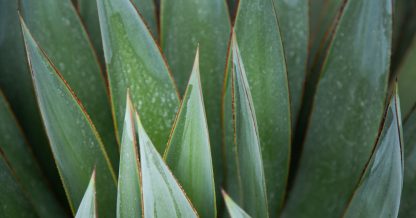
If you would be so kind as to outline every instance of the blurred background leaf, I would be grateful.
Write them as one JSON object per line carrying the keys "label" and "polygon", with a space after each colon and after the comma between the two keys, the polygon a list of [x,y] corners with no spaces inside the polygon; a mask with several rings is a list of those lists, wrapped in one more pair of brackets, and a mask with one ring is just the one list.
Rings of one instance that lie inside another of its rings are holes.
{"label": "blurred background leaf", "polygon": [[19,126],[7,101],[0,90],[0,150],[7,159],[9,166],[14,172],[14,174],[20,186],[32,203],[37,215],[41,217],[66,217],[66,212],[53,192],[42,172],[32,152],[31,148]]}
{"label": "blurred background leaf", "polygon": [[365,1],[349,0],[346,4],[336,30],[320,75],[307,130],[302,149],[300,160],[288,198],[283,217],[340,217],[351,195],[370,156],[378,134],[386,102],[387,88],[389,74],[392,26],[392,1],[371,0]]}

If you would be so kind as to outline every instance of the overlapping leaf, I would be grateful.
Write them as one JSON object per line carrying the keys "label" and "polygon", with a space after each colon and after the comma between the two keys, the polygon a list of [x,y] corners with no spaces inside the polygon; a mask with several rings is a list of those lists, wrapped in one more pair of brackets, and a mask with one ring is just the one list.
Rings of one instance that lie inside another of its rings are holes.
{"label": "overlapping leaf", "polygon": [[144,217],[198,217],[197,213],[193,208],[182,189],[173,176],[164,162],[162,158],[153,145],[142,124],[137,114],[136,115],[136,123],[138,127],[138,133],[140,149],[140,153],[142,180],[143,201]]}
{"label": "overlapping leaf", "polygon": [[285,56],[287,67],[287,71],[289,83],[292,120],[292,129],[294,129],[300,110],[306,73],[307,58],[309,34],[309,0],[288,1],[286,0],[274,0],[274,5],[279,22],[285,51]]}
{"label": "overlapping leaf", "polygon": [[250,218],[250,216],[235,203],[224,191],[223,194],[223,195],[227,209],[231,218]]}
{"label": "overlapping leaf", "polygon": [[226,145],[227,153],[226,159],[229,168],[236,167],[231,171],[227,171],[227,189],[233,191],[232,195],[247,213],[254,217],[268,217],[268,208],[266,192],[266,187],[261,148],[261,142],[259,137],[255,111],[246,72],[241,58],[236,39],[235,32],[233,35],[231,48],[232,52],[232,64],[231,87],[232,105],[233,111],[232,118],[229,117],[225,119],[233,119],[234,123],[232,125],[234,129],[232,134],[235,138]]}
{"label": "overlapping leaf", "polygon": [[31,203],[26,197],[23,191],[19,186],[15,177],[14,179],[13,173],[8,166],[4,157],[0,152],[0,186],[1,184],[0,193],[0,217],[37,217],[36,212]]}
{"label": "overlapping leaf", "polygon": [[84,106],[92,121],[103,138],[104,144],[108,152],[112,164],[117,165],[119,156],[117,143],[115,139],[113,123],[111,117],[111,113],[107,89],[103,78],[97,58],[92,48],[87,35],[77,14],[70,0],[44,0],[40,1],[24,0],[19,0],[21,6],[20,10],[28,26],[33,32],[33,36],[55,65]]}
{"label": "overlapping leaf", "polygon": [[32,153],[31,148],[20,129],[20,127],[0,89],[0,151],[4,154],[18,181],[20,186],[23,188],[34,207],[37,214],[42,217],[61,217],[65,216],[65,212],[61,206],[48,185],[36,160]]}
{"label": "overlapping leaf", "polygon": [[223,78],[227,49],[227,44],[230,33],[230,21],[225,0],[173,0],[161,0],[161,45],[168,62],[172,70],[173,75],[177,82],[180,93],[184,93],[190,74],[196,49],[198,45],[201,52],[200,67],[202,88],[206,110],[207,119],[212,149],[215,177],[218,186],[222,181],[222,170],[223,166],[222,161],[220,117],[221,109],[220,105],[221,99],[221,88]]}
{"label": "overlapping leaf", "polygon": [[140,175],[140,164],[137,148],[137,140],[133,115],[134,115],[134,110],[129,96],[127,96],[126,108],[124,125],[121,144],[121,151],[119,175],[118,181],[117,210],[117,218],[141,217],[142,213],[141,192],[140,188],[141,184]]}
{"label": "overlapping leaf", "polygon": [[298,171],[284,212],[283,217],[335,217],[340,216],[350,197],[370,156],[377,137],[385,106],[388,79],[389,75],[392,26],[392,12],[391,1],[370,0],[366,1],[349,0],[346,4],[338,26],[321,74],[314,100],[314,104],[304,144]]}
{"label": "overlapping leaf", "polygon": [[80,204],[85,188],[88,183],[92,170],[95,166],[97,173],[97,189],[98,211],[102,217],[113,217],[115,213],[116,199],[116,178],[112,167],[100,138],[94,126],[91,122],[88,116],[70,89],[60,75],[55,69],[33,39],[26,26],[22,22],[22,28],[27,52],[38,102],[47,133],[50,141],[57,167],[60,173],[69,202],[73,211]]}
{"label": "overlapping leaf", "polygon": [[96,188],[95,174],[95,170],[92,175],[89,183],[81,202],[79,207],[75,216],[75,218],[95,218],[97,217],[96,204]]}
{"label": "overlapping leaf", "polygon": [[205,116],[205,112],[199,70],[199,52],[197,52],[193,68],[187,88],[173,128],[171,137],[164,157],[168,165],[189,197],[201,217],[216,217],[215,189],[213,168],[211,156],[211,152],[207,121]]}
{"label": "overlapping leaf", "polygon": [[[289,92],[284,52],[282,44],[276,15],[272,1],[240,0],[234,27],[239,43],[241,55],[241,59],[244,64],[247,74],[247,78],[249,86],[253,99],[252,106],[255,110],[257,121],[266,182],[270,216],[275,217],[280,209],[282,204],[287,180],[289,164],[291,132]],[[227,123],[233,117],[224,117],[223,122]],[[225,147],[229,146],[234,142],[230,141],[225,141]],[[240,201],[230,192],[228,193],[238,202]],[[224,106],[232,103],[225,101]],[[226,76],[232,74],[228,71]],[[224,113],[230,113],[225,110]],[[227,175],[227,179],[231,177]]]}
{"label": "overlapping leaf", "polygon": [[344,217],[349,218],[382,218],[397,217],[398,215],[402,190],[403,182],[402,140],[400,108],[398,106],[398,101],[397,96],[392,96],[384,122],[384,125],[380,135],[374,152],[365,170],[360,182],[353,195],[344,213]]}
{"label": "overlapping leaf", "polygon": [[[81,17],[84,22],[88,32],[91,38],[92,43],[97,50],[97,53],[100,58],[100,60],[104,61],[104,55],[102,45],[102,41],[99,22],[97,6],[97,0],[77,0],[77,4],[79,12]],[[143,16],[150,28],[153,34],[157,37],[156,12],[154,2],[153,0],[132,0],[138,10]]]}
{"label": "overlapping leaf", "polygon": [[125,96],[128,88],[130,91],[133,104],[143,118],[143,122],[149,132],[151,138],[159,152],[163,152],[165,148],[172,122],[179,104],[179,101],[174,84],[159,49],[146,26],[134,7],[129,0],[121,0],[117,1],[105,0],[98,0],[98,8],[106,63],[107,67],[113,111],[115,117],[116,123],[117,134],[121,134],[121,130],[124,116]]}
{"label": "overlapping leaf", "polygon": [[410,218],[416,216],[416,200],[416,186],[414,185],[416,181],[416,103],[411,112],[405,120],[403,128],[404,142],[404,181],[401,202],[400,206],[399,217],[404,218]]}
{"label": "overlapping leaf", "polygon": [[39,110],[37,104],[29,69],[27,63],[18,15],[18,1],[14,0],[0,0],[0,31],[3,35],[0,38],[0,50],[5,52],[0,52],[0,89],[2,89],[5,95],[9,100],[12,108],[22,127],[28,139],[32,146],[34,154],[38,159],[40,164],[45,171],[45,173],[51,180],[54,188],[64,194],[55,165],[52,154],[50,150],[46,134],[43,127]]}

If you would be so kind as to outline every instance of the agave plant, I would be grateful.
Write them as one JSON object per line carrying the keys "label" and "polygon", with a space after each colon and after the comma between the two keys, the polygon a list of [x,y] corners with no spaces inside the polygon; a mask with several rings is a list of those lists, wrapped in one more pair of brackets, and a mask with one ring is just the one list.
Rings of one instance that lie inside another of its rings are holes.
{"label": "agave plant", "polygon": [[416,217],[416,86],[416,12],[416,1],[368,0],[291,0],[95,0],[0,0],[0,165],[0,217],[288,217]]}

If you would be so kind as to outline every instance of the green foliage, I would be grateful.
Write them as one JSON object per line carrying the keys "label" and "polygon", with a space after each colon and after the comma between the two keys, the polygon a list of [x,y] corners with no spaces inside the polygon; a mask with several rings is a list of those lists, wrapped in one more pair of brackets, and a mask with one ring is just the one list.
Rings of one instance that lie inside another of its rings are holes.
{"label": "green foliage", "polygon": [[[0,217],[222,217],[242,218],[247,217],[358,217],[383,218],[416,216],[416,155],[416,105],[415,24],[414,1],[370,0],[158,0],[0,0],[0,49],[0,90]],[[402,128],[401,111],[405,116]]]}

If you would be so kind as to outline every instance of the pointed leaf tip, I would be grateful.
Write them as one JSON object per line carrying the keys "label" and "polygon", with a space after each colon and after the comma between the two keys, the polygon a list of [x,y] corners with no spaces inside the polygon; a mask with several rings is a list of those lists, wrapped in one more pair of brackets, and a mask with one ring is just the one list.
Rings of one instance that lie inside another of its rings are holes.
{"label": "pointed leaf tip", "polygon": [[139,141],[142,178],[142,182],[144,217],[151,217],[156,216],[165,217],[198,217],[197,213],[188,199],[185,193],[168,168],[160,155],[155,148],[144,128],[137,113],[136,114],[135,118],[138,126],[138,133]]}
{"label": "pointed leaf tip", "polygon": [[96,175],[96,170],[94,169],[89,183],[82,200],[75,216],[75,218],[95,218],[97,217],[96,206],[96,189],[95,185]]}
{"label": "pointed leaf tip", "polygon": [[184,96],[183,101],[180,107],[165,154],[165,158],[167,163],[183,188],[185,192],[197,210],[201,217],[216,217],[216,200],[213,167],[207,121],[205,114],[204,104],[199,76],[198,59],[198,50],[196,53],[194,65]]}

